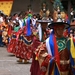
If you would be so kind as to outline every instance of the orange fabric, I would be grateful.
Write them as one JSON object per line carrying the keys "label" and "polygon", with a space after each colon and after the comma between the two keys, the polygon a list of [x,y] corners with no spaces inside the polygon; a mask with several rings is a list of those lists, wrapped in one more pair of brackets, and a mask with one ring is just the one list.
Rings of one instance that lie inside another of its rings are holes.
{"label": "orange fabric", "polygon": [[0,0],[1,1],[14,1],[12,0]]}

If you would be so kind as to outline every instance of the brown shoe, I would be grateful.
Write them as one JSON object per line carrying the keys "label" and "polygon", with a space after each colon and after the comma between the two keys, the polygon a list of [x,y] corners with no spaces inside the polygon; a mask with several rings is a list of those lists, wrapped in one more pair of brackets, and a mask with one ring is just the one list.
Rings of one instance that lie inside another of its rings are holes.
{"label": "brown shoe", "polygon": [[16,61],[18,62],[22,62],[22,59],[19,58],[20,59]]}
{"label": "brown shoe", "polygon": [[24,65],[25,64],[28,64],[30,62],[26,60],[23,60]]}

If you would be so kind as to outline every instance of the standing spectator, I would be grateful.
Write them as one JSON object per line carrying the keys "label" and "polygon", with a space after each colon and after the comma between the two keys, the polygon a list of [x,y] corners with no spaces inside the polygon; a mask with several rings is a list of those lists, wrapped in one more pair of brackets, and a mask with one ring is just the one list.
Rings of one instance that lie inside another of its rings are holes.
{"label": "standing spectator", "polygon": [[31,20],[32,22],[33,27],[36,27],[36,23],[37,19],[36,15],[34,14]]}

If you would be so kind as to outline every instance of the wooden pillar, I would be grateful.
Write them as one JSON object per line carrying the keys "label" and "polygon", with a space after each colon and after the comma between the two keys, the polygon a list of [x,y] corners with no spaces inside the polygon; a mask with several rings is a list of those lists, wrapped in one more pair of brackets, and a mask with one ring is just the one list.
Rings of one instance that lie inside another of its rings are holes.
{"label": "wooden pillar", "polygon": [[71,0],[68,0],[68,15],[70,20],[71,15],[70,14],[71,4]]}

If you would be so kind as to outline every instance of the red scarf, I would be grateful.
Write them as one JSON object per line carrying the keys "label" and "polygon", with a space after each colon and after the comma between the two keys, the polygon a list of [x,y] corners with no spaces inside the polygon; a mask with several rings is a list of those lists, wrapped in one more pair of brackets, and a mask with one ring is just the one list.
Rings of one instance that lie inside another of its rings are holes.
{"label": "red scarf", "polygon": [[55,54],[55,61],[59,68],[60,68],[60,60],[59,55],[58,48],[55,36],[54,37],[53,41],[54,39],[54,48],[55,52],[54,50]]}

